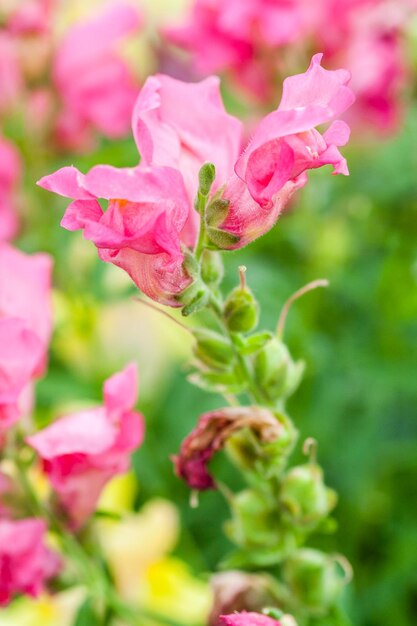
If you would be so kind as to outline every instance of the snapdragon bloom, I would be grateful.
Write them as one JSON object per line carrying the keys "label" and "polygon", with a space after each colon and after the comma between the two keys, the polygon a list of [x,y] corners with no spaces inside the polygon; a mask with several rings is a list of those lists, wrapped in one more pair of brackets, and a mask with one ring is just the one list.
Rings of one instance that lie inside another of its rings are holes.
{"label": "snapdragon bloom", "polygon": [[13,521],[4,519],[0,521],[0,605],[5,607],[18,593],[36,597],[45,590],[45,582],[57,574],[60,567],[59,557],[45,545],[45,539],[46,527],[44,521],[34,518]]}
{"label": "snapdragon bloom", "polygon": [[19,180],[21,171],[21,164],[19,155],[17,150],[12,143],[0,136],[0,237],[0,241],[9,240],[15,236],[18,226],[18,220],[16,210],[16,186]]}
{"label": "snapdragon bloom", "polygon": [[222,197],[230,202],[228,214],[220,228],[238,237],[237,248],[245,245],[266,232],[273,226],[282,210],[295,191],[307,183],[306,171],[329,164],[333,166],[335,174],[349,174],[346,161],[337,148],[346,144],[349,138],[349,127],[343,121],[334,121],[322,136],[314,127],[326,123],[345,111],[354,102],[354,96],[348,85],[351,74],[345,70],[328,71],[321,67],[322,53],[313,57],[309,68],[305,73],[289,77],[284,81],[282,98],[277,110],[266,116],[255,130],[249,143],[237,161],[235,167],[235,175],[227,183]]}
{"label": "snapdragon bloom", "polygon": [[82,147],[90,142],[92,128],[109,137],[119,137],[125,135],[129,129],[132,109],[137,93],[136,80],[127,63],[122,57],[118,49],[122,41],[138,30],[142,22],[142,18],[138,11],[129,3],[120,2],[110,4],[93,17],[75,25],[68,31],[59,45],[55,53],[52,73],[54,84],[60,96],[62,107],[57,122],[57,139],[64,147],[73,148]]}
{"label": "snapdragon bloom", "polygon": [[[84,175],[73,167],[65,167],[38,181],[45,189],[74,199],[67,209],[61,225],[70,230],[83,229],[85,237],[96,244],[101,258],[123,268],[144,293],[163,304],[181,307],[181,294],[193,282],[183,265],[184,248],[195,249],[200,217],[194,209],[193,201],[198,185],[198,171],[206,161],[216,166],[216,177],[210,193],[226,201],[226,215],[216,221],[220,232],[219,247],[236,248],[244,246],[270,229],[294,192],[307,182],[306,170],[332,164],[335,173],[348,174],[346,162],[337,148],[348,141],[349,129],[345,123],[336,120],[322,136],[314,127],[328,122],[352,105],[354,97],[347,85],[351,75],[345,70],[328,71],[320,66],[322,55],[314,56],[307,72],[286,79],[279,108],[261,121],[246,149],[241,153],[242,124],[225,111],[220,96],[218,79],[212,77],[196,84],[189,84],[161,75],[149,78],[137,100],[133,113],[133,132],[142,161],[138,167],[119,169],[104,165],[96,166]],[[104,214],[96,198],[103,198],[109,201],[107,210]]]}
{"label": "snapdragon bloom", "polygon": [[242,149],[243,125],[237,118],[227,113],[222,102],[219,79],[213,75],[198,83],[188,83],[160,74],[148,78],[141,90],[134,107],[132,121],[133,133],[142,162],[147,165],[168,166],[178,169],[183,176],[189,200],[189,215],[186,226],[185,239],[187,244],[193,246],[198,232],[198,223],[199,217],[192,205],[198,189],[198,172],[205,161],[215,164],[217,176],[211,191],[216,191],[232,174],[235,163]]}
{"label": "snapdragon bloom", "polygon": [[[83,229],[85,238],[91,240],[97,246],[100,258],[124,269],[140,289],[151,298],[168,305],[180,306],[175,297],[190,284],[191,280],[182,267],[183,259],[182,245],[184,228],[190,210],[189,203],[181,174],[173,168],[163,167],[156,168],[142,167],[119,169],[104,165],[93,167],[85,176],[73,167],[65,167],[38,182],[41,186],[51,191],[74,199],[67,209],[61,225],[69,230]],[[97,198],[103,198],[109,201],[107,211],[103,213]]]}
{"label": "snapdragon bloom", "polygon": [[256,613],[250,612],[243,612],[220,616],[220,624],[227,626],[280,626],[280,622],[274,619],[267,616]]}
{"label": "snapdragon bloom", "polygon": [[42,460],[43,468],[65,511],[74,527],[80,527],[93,512],[103,487],[113,476],[125,472],[129,468],[130,453],[141,444],[144,431],[143,416],[133,410],[137,394],[137,373],[136,366],[132,364],[107,380],[104,385],[104,406],[84,410],[62,417],[49,426],[28,438],[29,445],[34,448]]}

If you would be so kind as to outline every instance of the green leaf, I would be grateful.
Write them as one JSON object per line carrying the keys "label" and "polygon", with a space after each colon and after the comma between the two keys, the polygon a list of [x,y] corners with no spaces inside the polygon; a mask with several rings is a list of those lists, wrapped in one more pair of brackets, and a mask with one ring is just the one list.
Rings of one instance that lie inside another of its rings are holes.
{"label": "green leaf", "polygon": [[253,354],[263,348],[263,346],[272,338],[272,333],[268,331],[264,331],[266,332],[261,332],[244,339],[243,344],[240,350],[243,355],[249,355]]}
{"label": "green leaf", "polygon": [[236,376],[233,372],[197,372],[188,376],[188,379],[191,383],[204,390],[221,394],[227,393],[236,394],[242,393],[246,388],[246,384],[243,382],[238,380]]}

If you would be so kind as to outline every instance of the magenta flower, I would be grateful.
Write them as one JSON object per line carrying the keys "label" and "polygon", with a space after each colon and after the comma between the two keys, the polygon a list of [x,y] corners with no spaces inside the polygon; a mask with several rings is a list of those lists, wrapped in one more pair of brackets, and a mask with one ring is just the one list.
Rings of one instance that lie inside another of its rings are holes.
{"label": "magenta flower", "polygon": [[[91,240],[97,246],[100,258],[123,268],[142,291],[155,300],[173,306],[179,306],[176,296],[189,284],[191,279],[182,269],[183,255],[181,247],[184,227],[189,211],[189,204],[181,174],[172,168],[151,168],[143,167],[119,169],[104,165],[93,167],[85,176],[73,167],[65,167],[39,181],[39,185],[53,192],[75,199],[68,207],[61,224],[69,230],[83,229],[85,238]],[[96,198],[103,198],[109,201],[107,210],[104,214]]]}
{"label": "magenta flower", "polygon": [[141,414],[132,410],[136,401],[137,389],[137,373],[136,366],[132,364],[107,380],[104,385],[104,406],[85,410],[62,417],[41,431],[28,438],[29,445],[34,448],[42,460],[43,468],[59,498],[60,503],[74,526],[78,527],[84,523],[93,512],[102,489],[113,476],[127,471],[131,452],[141,444],[144,432],[143,418]]}
{"label": "magenta flower", "polygon": [[226,626],[280,626],[280,622],[272,618],[257,613],[249,612],[242,612],[228,615],[220,616],[220,623]]}
{"label": "magenta flower", "polygon": [[118,46],[126,37],[139,29],[142,19],[138,12],[131,4],[121,2],[108,5],[97,15],[88,20],[73,26],[66,35],[56,51],[53,68],[53,80],[61,98],[63,107],[57,123],[57,138],[64,147],[77,148],[89,141],[92,129],[110,137],[121,137],[129,131],[132,108],[137,94],[136,79],[119,53]]}
{"label": "magenta flower", "polygon": [[9,240],[15,236],[18,226],[18,220],[16,212],[16,208],[15,189],[20,177],[21,169],[21,164],[19,154],[13,144],[0,136],[0,161],[1,165],[0,174],[0,241]]}
{"label": "magenta flower", "polygon": [[36,375],[42,374],[46,364],[48,347],[52,326],[51,295],[51,281],[52,263],[51,259],[47,254],[39,253],[28,255],[16,249],[5,243],[0,243],[0,318],[17,318],[23,322],[25,327],[36,335],[42,348],[38,356],[38,361],[36,367]]}
{"label": "magenta flower", "polygon": [[16,594],[24,594],[35,597],[44,591],[45,582],[57,574],[60,567],[60,561],[57,555],[45,545],[46,525],[41,519],[30,518],[15,521],[0,519],[0,605],[6,606]]}

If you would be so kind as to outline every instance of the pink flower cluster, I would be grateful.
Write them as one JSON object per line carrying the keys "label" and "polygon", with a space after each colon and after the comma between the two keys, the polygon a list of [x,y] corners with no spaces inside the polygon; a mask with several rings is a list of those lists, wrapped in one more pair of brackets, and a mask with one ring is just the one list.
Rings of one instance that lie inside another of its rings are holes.
{"label": "pink flower cluster", "polygon": [[278,74],[288,67],[293,67],[305,50],[323,50],[332,67],[347,67],[354,77],[352,86],[359,99],[354,114],[366,125],[370,124],[382,130],[389,130],[396,121],[407,63],[404,49],[405,33],[411,12],[415,7],[412,0],[397,2],[393,0],[322,0],[316,3],[304,0],[195,0],[185,24],[168,28],[165,33],[171,42],[189,51],[196,71],[203,75],[213,72],[227,72],[244,88],[262,101],[271,101]]}
{"label": "pink flower cluster", "polygon": [[24,105],[24,115],[32,133],[40,127],[51,130],[60,147],[71,150],[89,148],[96,131],[111,138],[124,136],[128,132],[131,113],[137,90],[137,80],[119,51],[120,43],[138,31],[142,23],[142,16],[130,2],[114,2],[106,5],[94,16],[72,26],[57,43],[54,31],[59,12],[59,6],[56,0],[27,0],[11,8],[5,16],[5,27],[0,35],[0,115],[5,115]]}
{"label": "pink flower cluster", "polygon": [[128,471],[130,454],[143,440],[144,425],[142,416],[133,410],[137,394],[137,375],[136,366],[131,364],[121,372],[114,375],[104,383],[104,406],[83,410],[60,418],[44,429],[28,438],[28,443],[38,454],[42,461],[43,468],[66,514],[74,527],[78,527],[84,523],[93,512],[102,489],[113,476]]}
{"label": "pink flower cluster", "polygon": [[29,413],[31,407],[32,381],[44,373],[47,360],[47,354],[52,324],[50,295],[52,262],[48,255],[40,253],[32,255],[25,254],[5,243],[0,243],[0,419],[0,433],[8,428],[22,416]]}
{"label": "pink flower cluster", "polygon": [[[194,209],[193,199],[198,187],[198,171],[206,161],[216,166],[216,179],[212,188],[228,205],[227,215],[217,227],[230,236],[224,248],[241,248],[269,230],[294,192],[307,183],[307,170],[331,164],[335,173],[348,174],[346,162],[337,148],[349,140],[349,128],[344,122],[334,121],[323,135],[315,127],[329,122],[342,113],[353,103],[354,97],[348,86],[350,75],[346,70],[329,71],[321,68],[321,54],[314,56],[307,72],[285,79],[280,106],[260,122],[246,148],[242,152],[243,130],[240,121],[226,112],[221,99],[218,78],[211,77],[199,83],[185,83],[163,75],[150,76],[142,89],[134,107],[132,122],[134,136],[142,160],[137,167],[119,169],[103,165],[93,167],[85,176],[73,167],[65,167],[39,181],[41,187],[72,199],[61,224],[69,230],[83,229],[85,238],[94,241],[101,258],[123,268],[143,292],[153,299],[171,306],[182,306],[178,297],[192,281],[183,266],[184,248],[195,249],[200,217]],[[108,209],[103,213],[98,198],[108,200]]]}

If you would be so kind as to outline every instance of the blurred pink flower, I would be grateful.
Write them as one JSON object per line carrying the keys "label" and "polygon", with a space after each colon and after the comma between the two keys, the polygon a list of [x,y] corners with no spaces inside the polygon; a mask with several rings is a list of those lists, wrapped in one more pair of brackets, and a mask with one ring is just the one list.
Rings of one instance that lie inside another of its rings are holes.
{"label": "blurred pink flower", "polygon": [[355,2],[348,0],[341,3],[334,0],[328,0],[323,6],[322,23],[333,23],[333,29],[320,29],[317,34],[319,43],[332,64],[342,64],[352,72],[352,87],[357,97],[357,102],[352,112],[354,119],[364,126],[371,124],[381,131],[392,130],[398,120],[401,107],[401,93],[407,73],[406,68],[407,63],[404,46],[404,30],[414,7],[406,0],[400,4],[391,0],[363,0]]}
{"label": "blurred pink flower", "polygon": [[[85,238],[94,242],[98,249],[100,258],[123,268],[128,273],[139,288],[150,297],[164,304],[179,306],[176,297],[190,282],[190,277],[183,271],[182,233],[189,211],[189,203],[181,174],[177,170],[167,167],[143,167],[119,169],[99,164],[84,175],[73,167],[65,167],[39,181],[39,185],[50,191],[76,199],[68,206],[61,225],[69,230],[83,229]],[[96,198],[104,198],[109,200],[107,212],[103,212]]]}
{"label": "blurred pink flower", "polygon": [[34,373],[39,376],[45,368],[48,348],[52,325],[51,296],[51,283],[52,261],[48,254],[40,253],[29,255],[24,253],[3,242],[0,246],[0,319],[12,317],[20,319],[28,330],[35,334],[42,348]]}
{"label": "blurred pink flower", "polygon": [[14,237],[18,228],[18,220],[15,206],[16,202],[15,197],[15,189],[20,177],[21,169],[21,165],[19,153],[12,143],[0,136],[0,233],[0,241],[9,240]]}
{"label": "blurred pink flower", "polygon": [[90,139],[91,129],[96,130],[109,137],[120,137],[127,133],[129,129],[133,105],[137,94],[137,87],[135,78],[118,51],[118,45],[129,35],[137,31],[141,24],[142,19],[137,10],[129,3],[119,2],[108,5],[97,15],[72,27],[59,45],[55,55],[53,70],[53,79],[62,101],[62,110],[57,121],[57,139],[64,147],[72,149],[84,146]]}
{"label": "blurred pink flower", "polygon": [[248,145],[237,161],[235,168],[236,175],[229,180],[222,197],[230,201],[228,215],[220,227],[241,239],[232,247],[241,247],[271,228],[293,193],[307,182],[306,170],[332,164],[335,174],[348,174],[347,163],[337,148],[346,144],[349,138],[349,127],[343,121],[334,121],[322,136],[314,127],[328,122],[346,110],[354,101],[354,94],[347,86],[351,74],[345,70],[328,71],[320,66],[322,55],[318,54],[313,57],[309,68],[305,73],[289,77],[284,81],[282,98],[278,109],[265,117],[256,128]]}
{"label": "blurred pink flower", "polygon": [[29,409],[28,402],[29,387],[32,380],[36,377],[39,364],[44,355],[44,351],[42,343],[38,336],[32,330],[28,328],[24,320],[12,317],[8,318],[0,318],[0,431],[4,431],[14,423]]}
{"label": "blurred pink flower", "polygon": [[44,591],[45,582],[57,574],[60,567],[60,561],[57,555],[45,545],[44,540],[46,529],[45,523],[41,519],[30,518],[14,521],[0,519],[0,605],[7,605],[16,594],[24,594],[35,597]]}
{"label": "blurred pink flower", "polygon": [[22,35],[41,34],[46,33],[50,31],[52,11],[56,0],[25,0],[23,3],[19,3],[11,13],[8,20],[8,30],[14,34]]}
{"label": "blurred pink flower", "polygon": [[228,615],[220,616],[220,623],[226,626],[280,626],[280,622],[272,618],[257,613],[249,612],[242,612]]}
{"label": "blurred pink flower", "polygon": [[22,89],[23,82],[17,49],[16,48],[13,39],[7,31],[0,31],[0,115],[6,113],[15,103]]}
{"label": "blurred pink flower", "polygon": [[28,438],[29,445],[34,448],[42,460],[44,470],[57,494],[61,504],[75,527],[82,525],[93,512],[102,489],[113,476],[125,472],[129,468],[130,453],[142,443],[144,428],[142,415],[132,410],[137,397],[137,372],[135,364],[131,364],[122,371],[109,378],[104,385],[104,406],[85,410],[62,417],[41,431]]}
{"label": "blurred pink flower", "polygon": [[143,163],[147,165],[170,166],[181,171],[189,197],[190,207],[190,216],[187,226],[186,244],[193,245],[198,231],[199,217],[192,207],[198,186],[198,172],[205,162],[212,162],[216,168],[216,180],[213,186],[214,191],[233,174],[233,166],[241,150],[243,129],[241,122],[225,111],[220,92],[220,81],[216,76],[212,76],[198,83],[189,83],[174,79],[165,75],[156,75],[147,79],[141,90],[133,111],[132,127],[136,143]]}
{"label": "blurred pink flower", "polygon": [[308,23],[304,10],[307,3],[301,0],[229,0],[195,0],[191,12],[185,25],[166,29],[165,33],[169,40],[191,52],[196,70],[204,74],[226,70],[231,72],[234,79],[247,88],[255,95],[263,100],[272,93],[277,60],[273,54],[273,50],[294,42],[304,35]]}

